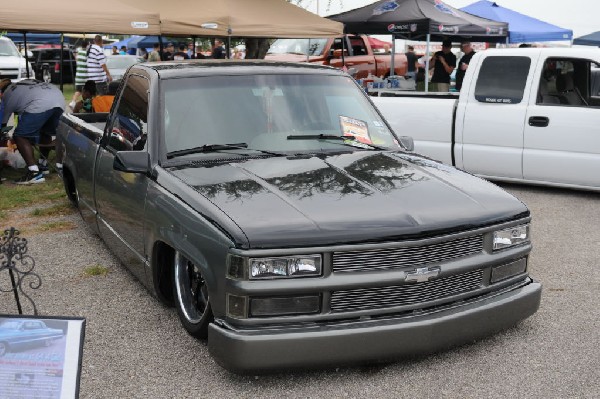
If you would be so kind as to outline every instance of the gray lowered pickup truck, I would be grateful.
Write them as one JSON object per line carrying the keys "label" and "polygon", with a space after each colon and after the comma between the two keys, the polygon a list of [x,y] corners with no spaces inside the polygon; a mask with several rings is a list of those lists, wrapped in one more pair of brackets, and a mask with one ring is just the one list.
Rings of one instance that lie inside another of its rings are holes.
{"label": "gray lowered pickup truck", "polygon": [[491,183],[407,151],[357,84],[347,74],[328,67],[261,62],[199,61],[186,63],[139,64],[130,68],[121,85],[110,114],[63,115],[57,140],[64,154],[64,182],[68,196],[91,226],[130,270],[158,299],[175,306],[184,328],[193,336],[208,339],[208,348],[219,364],[236,373],[329,366],[382,361],[427,353],[466,343],[506,328],[537,312],[542,286],[528,276],[527,266],[530,249],[530,212],[524,204]]}

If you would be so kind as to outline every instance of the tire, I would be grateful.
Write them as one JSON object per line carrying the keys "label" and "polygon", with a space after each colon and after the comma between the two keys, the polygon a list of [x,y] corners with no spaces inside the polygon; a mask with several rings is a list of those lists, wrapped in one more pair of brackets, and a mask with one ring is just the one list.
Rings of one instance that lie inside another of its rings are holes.
{"label": "tire", "polygon": [[50,70],[46,68],[45,67],[42,71],[42,81],[46,82],[47,83],[51,83],[52,78]]}
{"label": "tire", "polygon": [[7,344],[4,342],[0,342],[0,357],[3,357],[9,350],[8,344]]}
{"label": "tire", "polygon": [[208,288],[199,268],[182,254],[176,251],[174,255],[173,266],[173,294],[178,315],[183,326],[189,334],[197,338],[207,338],[208,332],[208,326],[213,318],[208,293]]}

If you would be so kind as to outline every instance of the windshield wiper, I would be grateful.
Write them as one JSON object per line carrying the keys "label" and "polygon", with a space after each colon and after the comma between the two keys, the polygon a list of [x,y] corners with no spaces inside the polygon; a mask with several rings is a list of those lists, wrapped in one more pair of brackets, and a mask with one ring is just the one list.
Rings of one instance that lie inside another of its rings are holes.
{"label": "windshield wiper", "polygon": [[[386,148],[381,147],[371,144],[364,143],[360,141],[354,136],[343,136],[328,134],[320,134],[316,135],[291,135],[287,136],[288,140],[328,140],[339,140],[345,142],[340,144],[349,145],[354,147],[365,148],[370,148],[378,150],[386,150]],[[350,141],[350,143],[346,142]]]}
{"label": "windshield wiper", "polygon": [[199,153],[214,152],[223,150],[236,149],[242,149],[248,147],[248,143],[235,143],[231,144],[208,144],[188,149],[174,151],[167,153],[167,158],[169,159],[174,157],[192,154]]}

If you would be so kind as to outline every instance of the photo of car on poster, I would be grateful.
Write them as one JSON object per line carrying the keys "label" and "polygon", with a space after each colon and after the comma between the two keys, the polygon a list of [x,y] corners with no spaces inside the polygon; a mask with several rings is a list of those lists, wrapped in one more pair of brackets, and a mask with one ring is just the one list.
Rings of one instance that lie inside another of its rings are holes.
{"label": "photo of car on poster", "polygon": [[75,397],[78,390],[82,348],[84,320],[61,319],[55,318],[34,318],[19,316],[0,316],[0,397],[37,397],[42,394],[46,398],[66,398]]}

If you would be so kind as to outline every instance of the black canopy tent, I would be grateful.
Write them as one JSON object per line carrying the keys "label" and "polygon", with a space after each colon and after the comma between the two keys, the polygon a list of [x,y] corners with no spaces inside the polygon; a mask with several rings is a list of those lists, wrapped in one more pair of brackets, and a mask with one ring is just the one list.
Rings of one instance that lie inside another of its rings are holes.
{"label": "black canopy tent", "polygon": [[[444,3],[440,0],[381,0],[367,6],[338,14],[327,16],[327,18],[343,23],[345,33],[382,34],[391,34],[394,38],[400,38],[412,40],[427,40],[427,53],[429,53],[430,40],[440,41],[446,39],[479,41],[486,42],[505,42],[508,35],[508,24],[494,21],[472,15],[454,8]],[[394,59],[395,46],[392,46],[392,64]],[[425,67],[428,69],[428,59]],[[426,91],[428,85],[426,79]]]}

